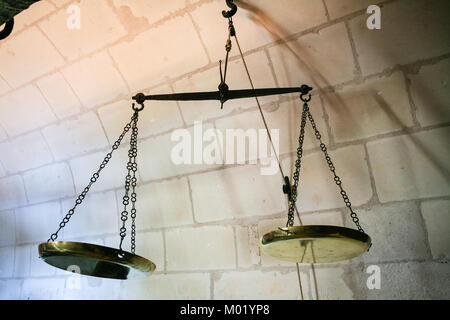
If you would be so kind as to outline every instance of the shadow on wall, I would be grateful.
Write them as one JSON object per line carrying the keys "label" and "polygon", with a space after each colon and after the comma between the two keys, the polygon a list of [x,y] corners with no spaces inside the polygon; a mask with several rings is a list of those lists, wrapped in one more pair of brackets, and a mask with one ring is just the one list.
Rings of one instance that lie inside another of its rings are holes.
{"label": "shadow on wall", "polygon": [[[234,1],[238,6],[252,14],[251,18],[256,24],[260,25],[270,33],[275,41],[277,41],[287,49],[294,56],[300,67],[305,73],[309,75],[313,82],[315,88],[319,88],[321,94],[320,83],[326,84],[321,88],[331,87],[330,82],[315,68],[307,63],[299,54],[301,52],[303,57],[307,56],[307,53],[298,42],[291,41],[289,44],[285,39],[290,35],[288,31],[282,27],[275,21],[271,18],[261,9],[253,5],[241,0]],[[336,93],[332,102],[329,95],[321,95],[323,100],[327,101],[330,106],[333,105],[337,112],[343,117],[349,120],[349,123],[357,124],[358,120],[353,117],[349,111],[349,108],[341,97]],[[382,111],[400,128],[404,129],[406,126],[395,113],[390,105],[379,95],[375,92],[371,91],[366,94],[375,100]],[[450,172],[439,160],[434,158],[432,153],[425,145],[412,135],[407,135],[418,148],[443,175],[450,178]],[[445,112],[445,106],[441,106],[431,109],[428,111],[436,113],[436,117],[442,116]],[[427,97],[429,101],[433,101],[433,95],[426,90],[420,94]],[[288,66],[284,65],[285,70],[289,70]],[[423,85],[419,84],[420,88],[425,89]]]}
{"label": "shadow on wall", "polygon": [[[432,117],[439,120],[446,119],[450,119],[450,112],[448,107],[445,102],[436,97],[433,91],[432,87],[436,85],[436,83],[423,83],[423,81],[418,81],[414,83],[415,91],[416,95],[414,101],[417,105],[421,101],[426,101],[427,112],[432,113]],[[447,85],[446,81],[444,85]]]}
{"label": "shadow on wall", "polygon": [[[450,178],[450,172],[442,162],[440,159],[436,159],[430,149],[422,142],[413,135],[408,135],[408,137],[416,146],[420,150],[422,154],[426,156],[430,161],[441,173],[443,175]],[[393,113],[391,108],[388,104],[384,99],[384,98],[379,95],[375,92],[371,91],[370,94],[377,103],[381,110],[382,110],[393,120],[400,125],[402,122],[394,112]]]}

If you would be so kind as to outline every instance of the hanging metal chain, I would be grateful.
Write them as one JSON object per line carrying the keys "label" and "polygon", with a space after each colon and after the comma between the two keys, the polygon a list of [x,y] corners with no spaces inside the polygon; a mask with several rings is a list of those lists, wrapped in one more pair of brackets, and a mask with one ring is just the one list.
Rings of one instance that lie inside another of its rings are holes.
{"label": "hanging metal chain", "polygon": [[[122,228],[121,226],[119,236],[120,234],[119,254],[121,255],[123,251],[122,247],[123,241],[126,235],[126,222],[128,219],[128,213],[127,207],[130,203],[131,199],[131,216],[132,220],[131,233],[131,252],[134,253],[136,245],[135,241],[136,227],[135,225],[136,211],[135,205],[137,196],[135,190],[137,180],[136,176],[137,168],[137,164],[136,160],[137,154],[137,142],[138,130],[137,126],[139,109],[134,109],[135,111],[132,123],[132,129],[130,143],[130,148],[128,152],[127,174],[125,178],[125,192],[122,201],[124,208],[121,214]],[[130,192],[130,186],[131,188],[131,195]]]}
{"label": "hanging metal chain", "polygon": [[131,252],[135,254],[136,243],[135,239],[136,233],[136,226],[135,222],[136,214],[136,199],[137,195],[135,189],[136,189],[137,177],[136,179],[137,164],[136,160],[137,156],[137,138],[138,134],[137,119],[136,120],[136,124],[133,128],[132,136],[134,136],[133,151],[133,162],[132,167],[133,175],[131,181],[132,192],[131,195],[131,202],[132,206],[131,213],[132,222],[131,229]]}
{"label": "hanging metal chain", "polygon": [[58,236],[59,231],[69,222],[76,209],[78,205],[80,205],[86,196],[89,191],[91,187],[98,179],[102,170],[104,169],[112,157],[113,152],[120,146],[121,142],[126,134],[130,129],[135,121],[137,121],[137,112],[136,109],[129,123],[126,124],[122,132],[118,138],[114,143],[111,150],[105,157],[100,165],[98,169],[92,176],[89,183],[77,198],[74,206],[70,209],[61,222],[56,232],[51,235],[47,242],[56,240]]}
{"label": "hanging metal chain", "polygon": [[326,160],[330,170],[333,174],[334,181],[340,190],[341,195],[347,208],[349,209],[351,217],[359,232],[365,232],[360,225],[358,215],[353,211],[351,203],[348,196],[346,192],[342,186],[342,182],[339,176],[336,174],[335,167],[328,153],[326,145],[322,142],[321,135],[309,110],[308,106],[306,106],[306,110],[308,118],[311,124],[315,134],[316,139],[320,142],[320,148],[324,154]]}
{"label": "hanging metal chain", "polygon": [[297,158],[295,164],[295,170],[293,176],[293,182],[294,182],[292,186],[289,185],[289,178],[285,177],[286,182],[289,186],[289,193],[288,191],[289,202],[288,219],[285,227],[292,227],[294,223],[294,216],[295,206],[297,198],[297,192],[299,180],[299,176],[301,167],[301,160],[303,153],[303,146],[305,129],[307,112],[308,108],[307,102],[305,101],[303,108],[301,119],[301,123],[299,139],[299,145],[297,149]]}

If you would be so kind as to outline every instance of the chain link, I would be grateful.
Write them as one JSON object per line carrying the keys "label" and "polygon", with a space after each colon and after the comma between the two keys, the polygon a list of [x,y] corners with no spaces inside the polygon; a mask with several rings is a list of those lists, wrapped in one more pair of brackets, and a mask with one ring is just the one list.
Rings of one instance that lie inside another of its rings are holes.
{"label": "chain link", "polygon": [[352,220],[360,232],[365,232],[360,225],[358,215],[353,211],[351,203],[348,196],[346,192],[343,188],[341,179],[336,173],[335,167],[328,153],[326,145],[322,142],[322,138],[320,133],[310,112],[308,106],[306,106],[307,114],[309,120],[311,124],[315,134],[316,139],[319,141],[321,150],[324,154],[325,159],[331,172],[333,173],[333,177],[336,184],[340,190],[341,195],[347,208],[349,209]]}
{"label": "chain link", "polygon": [[133,174],[131,182],[132,189],[131,198],[132,207],[131,212],[132,223],[131,228],[131,252],[135,254],[136,243],[135,239],[136,233],[136,226],[135,222],[136,214],[136,206],[135,208],[137,195],[135,189],[136,189],[137,177],[136,179],[137,164],[136,160],[137,156],[137,141],[138,131],[137,122],[135,127],[134,125],[133,129],[134,141],[133,146],[134,150],[133,157]]}
{"label": "chain link", "polygon": [[97,171],[91,176],[89,183],[83,190],[76,199],[75,204],[68,212],[63,219],[59,225],[59,227],[56,232],[51,235],[47,242],[56,240],[58,236],[59,231],[69,222],[77,207],[77,206],[81,204],[89,191],[92,185],[99,179],[101,171],[104,169],[112,157],[113,152],[120,146],[121,142],[126,134],[131,128],[133,124],[137,118],[137,112],[135,111],[129,123],[126,124],[122,132],[118,138],[114,143],[110,152],[108,152],[99,167]]}
{"label": "chain link", "polygon": [[[137,181],[136,175],[137,169],[137,164],[136,160],[137,154],[137,142],[138,130],[137,126],[138,118],[138,112],[139,111],[135,110],[132,126],[131,136],[130,143],[130,147],[128,154],[129,159],[127,165],[127,174],[125,178],[125,192],[122,201],[124,208],[121,214],[122,227],[120,229],[120,238],[119,251],[121,255],[123,251],[122,247],[123,241],[126,235],[126,222],[128,218],[129,211],[128,213],[127,207],[130,203],[131,199],[131,209],[130,211],[132,220],[131,233],[131,252],[134,253],[136,245],[135,241],[136,227],[135,225],[136,211],[135,205],[137,196],[135,190],[136,185]],[[131,195],[130,192],[130,186],[131,188]]]}

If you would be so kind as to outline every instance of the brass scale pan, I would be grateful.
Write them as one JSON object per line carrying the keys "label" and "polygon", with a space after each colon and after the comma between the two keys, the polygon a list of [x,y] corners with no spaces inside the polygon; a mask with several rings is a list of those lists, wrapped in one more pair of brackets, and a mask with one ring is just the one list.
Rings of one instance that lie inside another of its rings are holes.
{"label": "brass scale pan", "polygon": [[47,263],[55,267],[65,270],[79,270],[80,274],[105,278],[120,279],[124,280],[127,279],[143,277],[154,271],[156,267],[154,263],[138,255],[124,251],[120,254],[118,249],[103,246],[80,242],[73,242],[60,241],[56,242],[47,242],[39,244],[39,256]]}
{"label": "brass scale pan", "polygon": [[[260,241],[260,246],[263,252],[278,259],[301,263],[320,263],[333,262],[350,259],[362,254],[370,247],[371,239],[367,234],[349,228],[333,226],[311,225],[309,226],[298,226],[286,228],[280,228],[264,235]],[[129,279],[147,276],[156,269],[154,263],[138,255],[124,251],[121,256],[118,249],[97,245],[79,242],[57,241],[59,242],[47,242],[39,244],[39,255],[46,263],[61,269],[66,270],[75,265],[81,274],[98,277],[118,279]]]}
{"label": "brass scale pan", "polygon": [[322,225],[309,225],[307,226],[299,226],[284,228],[280,228],[266,234],[261,238],[260,245],[263,252],[276,258],[292,262],[305,263],[328,263],[351,259],[360,255],[369,249],[371,242],[370,237],[365,233],[352,229],[343,227]]}

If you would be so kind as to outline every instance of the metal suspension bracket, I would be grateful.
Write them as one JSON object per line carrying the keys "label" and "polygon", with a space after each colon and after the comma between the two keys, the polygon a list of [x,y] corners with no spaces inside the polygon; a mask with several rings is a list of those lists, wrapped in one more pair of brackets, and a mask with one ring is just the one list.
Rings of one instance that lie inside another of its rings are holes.
{"label": "metal suspension bracket", "polygon": [[[311,100],[311,96],[310,92],[312,89],[313,88],[307,85],[302,85],[300,89],[301,89],[300,99],[305,103],[309,102]],[[308,96],[306,99],[305,96],[308,95]]]}
{"label": "metal suspension bracket", "polygon": [[142,93],[137,93],[136,95],[131,98],[137,102],[135,103],[141,104],[139,105],[143,105],[144,101],[147,100],[145,95]]}
{"label": "metal suspension bracket", "polygon": [[232,0],[227,0],[226,3],[232,9],[229,11],[223,11],[222,14],[224,17],[228,19],[228,37],[225,45],[226,53],[224,69],[222,73],[222,60],[219,61],[220,75],[220,83],[218,87],[221,106],[221,109],[223,109],[223,105],[228,99],[228,94],[229,88],[226,82],[226,78],[228,65],[229,53],[232,47],[231,38],[233,36],[235,36],[235,31],[232,19],[232,16],[237,12],[237,7]]}

